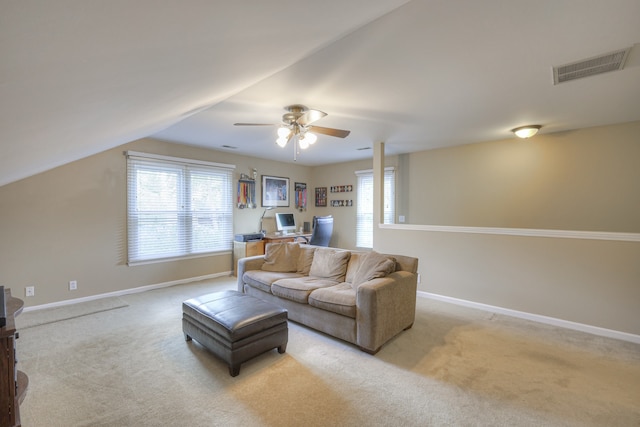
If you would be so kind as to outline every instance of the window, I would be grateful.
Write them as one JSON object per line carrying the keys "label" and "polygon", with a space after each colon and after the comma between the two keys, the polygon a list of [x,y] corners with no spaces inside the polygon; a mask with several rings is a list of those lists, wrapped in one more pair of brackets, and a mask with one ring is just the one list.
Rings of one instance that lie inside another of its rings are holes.
{"label": "window", "polygon": [[214,252],[231,250],[233,237],[233,215],[232,174],[234,166],[132,152],[128,152],[127,165],[128,177],[127,181],[128,203],[128,261],[129,265],[145,262],[196,256]]}
{"label": "window", "polygon": [[[357,178],[357,191],[356,218],[356,247],[373,248],[373,196],[374,192],[373,179],[373,171],[368,170],[356,172]],[[383,223],[393,223],[395,216],[395,170],[392,168],[385,168],[384,179],[384,204]]]}

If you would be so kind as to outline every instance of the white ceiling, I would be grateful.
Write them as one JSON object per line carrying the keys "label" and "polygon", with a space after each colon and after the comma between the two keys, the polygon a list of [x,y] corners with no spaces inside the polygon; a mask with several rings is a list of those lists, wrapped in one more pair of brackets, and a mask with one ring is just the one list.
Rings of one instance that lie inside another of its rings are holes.
{"label": "white ceiling", "polygon": [[440,147],[511,138],[510,128],[526,124],[543,124],[542,133],[640,120],[640,46],[634,46],[625,69],[553,86],[552,67],[640,44],[640,0],[322,0],[229,1],[225,0],[114,0],[99,2],[61,0],[0,1],[0,186],[145,136],[221,150],[223,145],[238,147],[232,152],[289,162],[293,161],[293,147],[281,149],[275,145],[275,127],[234,127],[235,122],[279,123],[286,105],[300,103],[329,113],[317,125],[352,130],[346,140],[320,135],[316,144],[298,156],[298,164],[315,165],[371,157],[372,151],[357,150],[383,140],[389,153],[405,153]]}

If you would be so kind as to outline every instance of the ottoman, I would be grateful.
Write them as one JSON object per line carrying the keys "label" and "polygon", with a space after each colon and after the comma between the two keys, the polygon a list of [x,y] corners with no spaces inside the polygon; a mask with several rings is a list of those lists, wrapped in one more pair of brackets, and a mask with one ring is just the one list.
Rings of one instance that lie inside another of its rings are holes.
{"label": "ottoman", "polygon": [[235,291],[223,291],[205,295],[184,301],[182,305],[183,310],[182,327],[186,341],[194,339],[227,363],[230,375],[234,377],[239,374],[241,363],[276,347],[281,354],[285,352],[288,339],[287,310],[248,295]]}

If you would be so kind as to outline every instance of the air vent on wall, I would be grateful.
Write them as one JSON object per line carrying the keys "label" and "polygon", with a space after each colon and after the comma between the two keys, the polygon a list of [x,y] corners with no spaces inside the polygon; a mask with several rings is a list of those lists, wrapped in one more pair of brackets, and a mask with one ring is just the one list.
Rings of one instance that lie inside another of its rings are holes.
{"label": "air vent on wall", "polygon": [[623,69],[625,62],[631,49],[631,47],[625,49],[612,52],[595,57],[559,66],[553,68],[554,85],[565,82],[581,78]]}

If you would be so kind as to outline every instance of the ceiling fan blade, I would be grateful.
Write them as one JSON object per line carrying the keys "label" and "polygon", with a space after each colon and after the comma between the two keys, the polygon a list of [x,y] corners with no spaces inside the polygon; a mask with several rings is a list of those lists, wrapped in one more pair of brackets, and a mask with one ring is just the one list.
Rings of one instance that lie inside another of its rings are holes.
{"label": "ceiling fan blade", "polygon": [[310,109],[305,112],[297,119],[297,123],[302,126],[306,126],[326,116],[327,114],[321,111],[317,110]]}
{"label": "ceiling fan blade", "polygon": [[348,130],[344,130],[332,128],[323,127],[315,126],[310,126],[309,131],[320,134],[343,138],[347,137],[351,132]]}
{"label": "ceiling fan blade", "polygon": [[252,123],[234,123],[234,126],[275,126],[275,124],[270,124]]}

